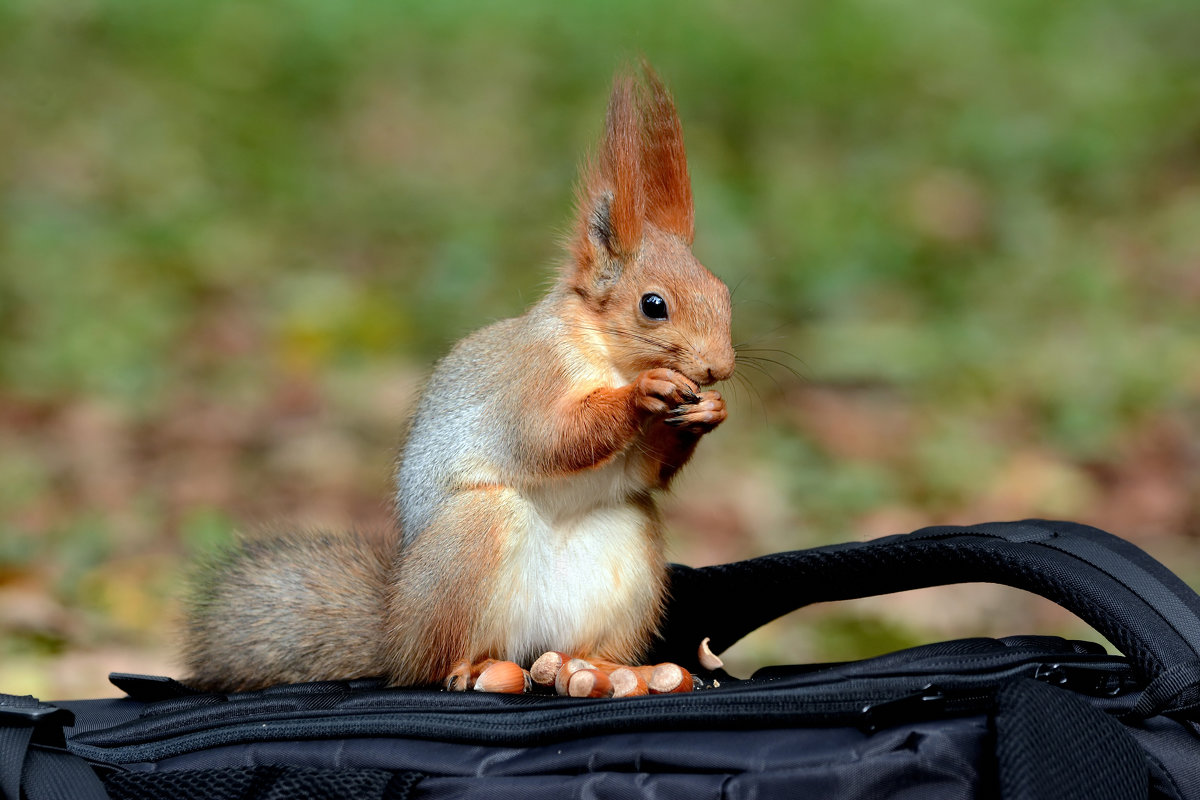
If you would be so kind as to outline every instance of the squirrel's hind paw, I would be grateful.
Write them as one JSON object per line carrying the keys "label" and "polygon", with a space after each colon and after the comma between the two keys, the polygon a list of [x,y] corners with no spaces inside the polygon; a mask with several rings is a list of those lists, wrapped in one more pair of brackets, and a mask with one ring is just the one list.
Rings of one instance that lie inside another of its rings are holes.
{"label": "squirrel's hind paw", "polygon": [[465,691],[469,689],[486,692],[514,694],[526,693],[531,687],[530,674],[515,662],[484,659],[473,664],[465,660],[458,663],[445,679],[444,686],[449,691]]}

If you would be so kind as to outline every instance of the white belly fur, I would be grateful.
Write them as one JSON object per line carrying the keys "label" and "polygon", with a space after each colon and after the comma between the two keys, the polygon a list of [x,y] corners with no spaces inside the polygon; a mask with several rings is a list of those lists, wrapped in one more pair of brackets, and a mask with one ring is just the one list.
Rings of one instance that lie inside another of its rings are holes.
{"label": "white belly fur", "polygon": [[596,648],[603,650],[606,642],[636,627],[657,600],[656,567],[647,557],[646,529],[651,523],[643,509],[626,501],[631,487],[626,483],[624,457],[607,464],[535,489],[515,490],[508,498],[520,521],[505,541],[498,579],[480,631],[503,632],[503,641],[484,642],[486,649],[525,664],[550,648],[576,654]]}

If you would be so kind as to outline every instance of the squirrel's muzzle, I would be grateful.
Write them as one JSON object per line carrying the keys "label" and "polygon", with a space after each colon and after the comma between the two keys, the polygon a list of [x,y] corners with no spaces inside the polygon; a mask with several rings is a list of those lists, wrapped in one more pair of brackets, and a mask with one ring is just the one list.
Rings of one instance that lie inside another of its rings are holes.
{"label": "squirrel's muzzle", "polygon": [[706,386],[730,378],[734,372],[736,360],[732,347],[727,354],[723,354],[719,359],[710,360],[705,366],[705,373],[699,383]]}

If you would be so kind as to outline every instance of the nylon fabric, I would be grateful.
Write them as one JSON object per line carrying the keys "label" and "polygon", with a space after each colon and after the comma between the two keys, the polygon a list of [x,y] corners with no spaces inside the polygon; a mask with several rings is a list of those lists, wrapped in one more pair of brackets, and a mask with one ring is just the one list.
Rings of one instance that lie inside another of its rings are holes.
{"label": "nylon fabric", "polygon": [[20,785],[25,762],[25,758],[33,732],[33,723],[14,722],[0,726],[0,787],[4,800],[20,800]]}
{"label": "nylon fabric", "polygon": [[907,722],[868,734],[854,727],[666,731],[618,734],[570,739],[539,747],[482,746],[433,740],[371,737],[338,740],[336,748],[327,741],[290,741],[262,742],[250,747],[233,745],[190,753],[134,768],[173,770],[299,762],[323,769],[387,769],[422,772],[430,776],[487,779],[533,775],[581,775],[589,773],[624,772],[655,774],[689,774],[701,772],[730,775],[793,771],[817,774],[839,764],[848,766],[883,761],[898,767],[906,757],[920,762],[932,771],[949,773],[970,772],[970,765],[980,759],[988,732],[986,717],[974,716],[950,720]]}
{"label": "nylon fabric", "polygon": [[[61,725],[64,713],[42,705],[33,697],[4,695],[0,706],[5,711],[0,716],[0,792],[5,800],[102,800],[108,798],[98,777],[86,761],[58,746],[64,743]],[[54,747],[44,746],[41,742],[50,742]]]}
{"label": "nylon fabric", "polygon": [[31,749],[27,756],[23,787],[27,800],[105,800],[109,797],[100,778],[86,761],[66,751],[44,751],[35,747]]}
{"label": "nylon fabric", "polygon": [[1196,689],[1200,684],[1200,660],[1174,665],[1166,670],[1147,685],[1131,713],[1131,718],[1144,719],[1166,710],[1185,710],[1197,704]]}
{"label": "nylon fabric", "polygon": [[1066,691],[1032,680],[1018,680],[1004,688],[997,696],[996,747],[998,780],[1003,800],[1143,800],[1149,796],[1149,769],[1140,747],[1116,721]]}
{"label": "nylon fabric", "polygon": [[[768,800],[775,797],[1054,800],[1200,799],[1200,703],[1194,688],[1200,681],[1200,597],[1137,547],[1085,525],[1029,520],[961,528],[927,528],[913,534],[794,552],[702,569],[672,567],[670,612],[654,660],[675,660],[697,670],[696,645],[709,635],[717,652],[764,622],[805,604],[955,582],[996,581],[1041,594],[1078,613],[1117,645],[1126,657],[1108,655],[1101,646],[1036,635],[930,644],[853,663],[770,668],[743,682],[720,674],[721,688],[686,694],[604,701],[390,689],[375,681],[326,682],[243,693],[198,694],[168,679],[117,676],[136,699],[60,703],[78,716],[67,743],[75,754],[121,767],[103,775],[114,797],[288,800],[293,797],[474,798],[478,800],[623,797]],[[29,750],[33,761],[56,754],[0,727],[0,754]],[[53,709],[19,697],[10,722],[22,723],[22,709]],[[41,725],[33,741],[45,744],[52,727]]]}
{"label": "nylon fabric", "polygon": [[[1029,520],[1018,523],[993,523],[976,527],[929,528],[907,535],[771,555],[736,563],[696,569],[674,566],[671,573],[671,600],[661,638],[651,660],[673,660],[697,670],[696,645],[707,636],[718,653],[761,625],[804,605],[953,583],[995,582],[1035,592],[1078,614],[1130,657],[1148,681],[1176,662],[1195,660],[1200,643],[1179,631],[1200,631],[1200,618],[1193,612],[1200,604],[1194,596],[1184,601],[1186,589],[1163,567],[1147,557],[1136,562],[1124,556],[1125,543],[1101,530],[1075,524]],[[1166,606],[1183,619],[1165,619],[1156,605]],[[1105,563],[1103,569],[1085,558],[1088,552]]]}
{"label": "nylon fabric", "polygon": [[1104,538],[1077,536],[1057,536],[1045,542],[1044,546],[1078,557],[1087,564],[1095,567],[1122,585],[1139,598],[1189,645],[1194,653],[1200,655],[1200,618],[1193,604],[1186,603],[1173,585],[1178,579],[1154,561],[1155,569],[1130,559],[1124,554],[1117,551],[1115,545],[1119,540],[1106,534]]}
{"label": "nylon fabric", "polygon": [[157,763],[154,768],[167,771],[233,763],[309,763],[328,769],[418,768],[427,774],[419,786],[421,798],[533,799],[641,797],[725,798],[864,797],[915,799],[929,796],[952,800],[973,798],[978,779],[974,766],[982,761],[989,733],[986,718],[978,716],[947,721],[904,724],[869,734],[854,728],[667,732],[589,737],[540,747],[482,747],[424,740],[354,739],[336,742],[280,742],[199,752]]}
{"label": "nylon fabric", "polygon": [[258,766],[142,773],[118,773],[109,777],[106,784],[112,800],[342,800],[347,797],[359,800],[404,800],[410,796],[422,776],[412,773],[397,774],[381,770],[322,770],[302,767]]}

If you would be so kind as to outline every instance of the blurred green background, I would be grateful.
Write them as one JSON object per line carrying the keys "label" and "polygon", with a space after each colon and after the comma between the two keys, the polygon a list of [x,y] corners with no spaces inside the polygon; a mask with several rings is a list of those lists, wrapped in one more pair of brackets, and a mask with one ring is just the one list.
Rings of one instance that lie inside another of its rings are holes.
{"label": "blurred green background", "polygon": [[[732,418],[702,446],[668,503],[674,559],[699,564],[942,523],[1047,515],[1093,522],[1133,538],[1196,583],[1200,570],[1200,122],[1200,11],[1193,2],[829,0],[795,3],[334,2],[308,1],[0,0],[0,690],[53,698],[108,694],[107,671],[173,672],[175,602],[186,557],[264,523],[361,529],[387,524],[390,463],[406,411],[433,360],[466,331],[520,311],[540,293],[569,223],[576,164],[598,136],[612,72],[644,55],[673,89],[685,127],[697,207],[697,256],[735,289],[736,338],[759,350],[728,389]],[[850,658],[948,636],[1081,631],[1073,617],[1017,591],[975,585],[807,610],[741,643],[730,661],[743,673],[759,663]]]}

